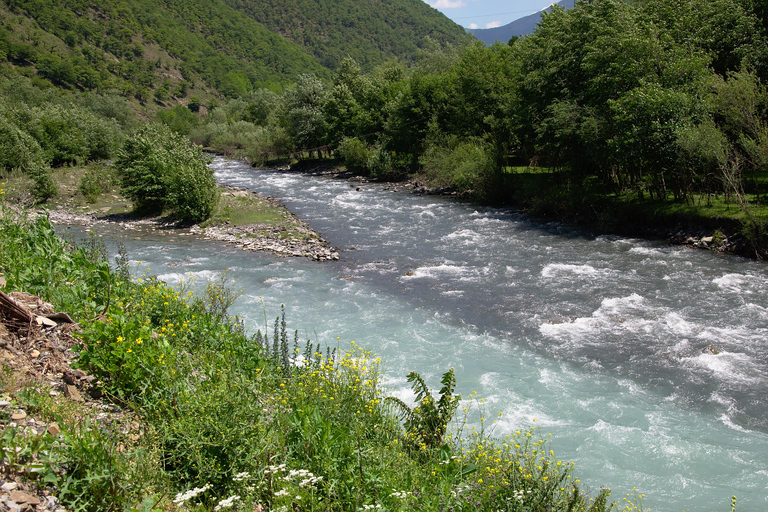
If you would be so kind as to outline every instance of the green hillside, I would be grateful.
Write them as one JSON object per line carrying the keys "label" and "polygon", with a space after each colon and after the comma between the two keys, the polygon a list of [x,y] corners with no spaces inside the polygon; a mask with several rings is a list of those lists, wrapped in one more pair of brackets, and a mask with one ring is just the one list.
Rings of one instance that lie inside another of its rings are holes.
{"label": "green hillside", "polygon": [[420,0],[392,0],[385,2],[350,0],[223,0],[226,4],[243,13],[289,40],[294,42],[316,57],[322,65],[335,70],[345,57],[352,57],[366,70],[393,58],[403,58],[409,61],[424,44],[427,37],[440,44],[469,42],[472,38],[462,28]]}
{"label": "green hillside", "polygon": [[49,83],[58,87],[102,92],[112,90],[144,102],[152,98],[161,103],[173,97],[184,98],[198,85],[197,93],[237,97],[253,89],[264,87],[279,91],[301,73],[312,73],[323,79],[328,79],[343,57],[352,56],[367,67],[393,59],[411,60],[428,38],[441,44],[459,44],[467,39],[461,28],[419,0],[400,0],[388,3],[343,1],[293,2],[218,0],[166,0],[159,2],[148,0],[12,0],[0,2],[0,63],[5,63],[0,73],[6,76],[20,74],[30,77],[43,86]]}

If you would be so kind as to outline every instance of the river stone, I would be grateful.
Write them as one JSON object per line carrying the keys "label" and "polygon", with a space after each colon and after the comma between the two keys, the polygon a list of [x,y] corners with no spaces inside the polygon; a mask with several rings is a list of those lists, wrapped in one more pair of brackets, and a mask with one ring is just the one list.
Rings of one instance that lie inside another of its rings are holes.
{"label": "river stone", "polygon": [[14,502],[18,504],[38,505],[41,503],[38,498],[27,493],[22,491],[16,490],[12,490],[9,494],[10,499]]}

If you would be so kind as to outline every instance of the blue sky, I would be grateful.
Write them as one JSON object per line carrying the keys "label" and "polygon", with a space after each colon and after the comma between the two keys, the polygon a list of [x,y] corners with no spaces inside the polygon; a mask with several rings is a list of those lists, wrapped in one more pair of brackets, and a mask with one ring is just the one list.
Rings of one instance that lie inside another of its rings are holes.
{"label": "blue sky", "polygon": [[458,24],[468,28],[491,28],[505,25],[517,19],[541,10],[558,1],[556,0],[423,0],[428,4],[441,12]]}

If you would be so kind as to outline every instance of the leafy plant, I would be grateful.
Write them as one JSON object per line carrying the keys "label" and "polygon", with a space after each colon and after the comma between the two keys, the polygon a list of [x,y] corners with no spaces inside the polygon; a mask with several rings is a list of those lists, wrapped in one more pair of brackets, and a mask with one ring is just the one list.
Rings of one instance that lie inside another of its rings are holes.
{"label": "leafy plant", "polygon": [[453,395],[456,383],[453,367],[441,378],[440,398],[436,402],[431,391],[418,373],[413,371],[408,374],[407,381],[412,383],[412,388],[416,396],[416,406],[411,408],[401,400],[395,397],[387,397],[386,400],[395,405],[405,422],[406,438],[410,443],[423,449],[438,447],[444,445],[444,438],[448,424],[452,419],[461,399],[461,395]]}
{"label": "leafy plant", "polygon": [[10,423],[4,428],[0,437],[0,471],[12,479],[22,475],[27,478],[38,479],[42,482],[51,483],[58,481],[54,468],[56,457],[52,450],[54,442],[53,437],[46,432],[39,434],[30,433]]}
{"label": "leafy plant", "polygon": [[31,191],[33,196],[38,203],[43,203],[56,196],[58,192],[58,186],[52,177],[50,168],[46,166],[40,165],[34,167],[28,171],[30,176],[33,180],[34,184]]}
{"label": "leafy plant", "polygon": [[202,152],[202,148],[190,145],[189,140],[162,124],[147,124],[128,138],[114,165],[121,176],[124,193],[133,200],[138,211],[155,214],[171,209],[181,221],[199,222],[206,219],[212,212],[218,198],[213,172],[207,165],[210,160]]}

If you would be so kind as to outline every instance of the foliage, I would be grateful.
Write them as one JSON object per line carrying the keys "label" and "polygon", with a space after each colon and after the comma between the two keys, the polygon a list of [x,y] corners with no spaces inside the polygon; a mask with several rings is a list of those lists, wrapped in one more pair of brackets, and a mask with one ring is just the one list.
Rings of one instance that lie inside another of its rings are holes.
{"label": "foliage", "polygon": [[124,193],[133,200],[138,211],[148,213],[160,213],[169,209],[181,221],[199,222],[205,220],[212,212],[218,197],[212,170],[207,166],[208,160],[199,146],[191,146],[188,139],[172,131],[164,125],[147,124],[127,139],[114,164],[121,177]]}
{"label": "foliage", "polygon": [[349,171],[360,174],[367,174],[368,169],[367,166],[370,156],[369,151],[364,142],[356,138],[346,138],[341,141],[336,151],[339,157],[343,159],[344,164]]}
{"label": "foliage", "polygon": [[473,196],[479,199],[489,199],[493,192],[489,182],[493,175],[494,163],[490,151],[482,141],[470,140],[464,142],[448,141],[447,147],[437,143],[430,144],[420,160],[423,173],[432,186],[449,188],[462,191],[472,191]]}
{"label": "foliage", "polygon": [[95,203],[99,195],[107,191],[112,185],[112,177],[110,172],[105,167],[99,168],[89,168],[86,173],[82,176],[80,183],[78,186],[78,190],[89,203]]}
{"label": "foliage", "polygon": [[175,132],[182,135],[188,136],[193,129],[198,126],[200,121],[198,116],[188,108],[182,105],[177,105],[171,109],[158,112],[157,117],[157,121],[162,123],[170,127]]}
{"label": "foliage", "polygon": [[71,427],[64,431],[62,443],[55,448],[66,471],[57,483],[59,488],[58,498],[73,511],[115,511],[124,510],[126,505],[134,499],[139,487],[134,485],[133,479],[140,478],[136,465],[130,462],[138,457],[138,453],[127,451],[121,445],[120,436],[114,432],[105,432],[88,419],[80,426]]}
{"label": "foliage", "polygon": [[452,367],[441,379],[440,399],[436,402],[431,391],[418,373],[413,371],[408,374],[407,381],[411,383],[415,396],[416,407],[410,408],[403,402],[395,397],[387,397],[387,400],[397,407],[405,421],[406,439],[409,444],[423,449],[439,447],[444,444],[444,437],[449,423],[452,419],[461,399],[461,395],[452,395],[456,385],[454,370]]}
{"label": "foliage", "polygon": [[31,106],[25,103],[18,103],[6,108],[0,100],[0,111],[4,111],[4,119],[0,125],[0,129],[5,137],[3,144],[6,151],[0,162],[6,168],[32,169],[42,163],[53,166],[81,163],[91,160],[111,158],[122,141],[122,131],[119,125],[114,119],[101,116],[68,100],[59,100],[54,102]]}
{"label": "foliage", "polygon": [[337,69],[345,58],[350,57],[368,69],[372,68],[394,58],[413,60],[428,37],[440,44],[459,44],[468,42],[470,38],[461,28],[423,4],[401,0],[370,4],[346,0],[327,2],[318,2],[303,0],[268,0],[255,4],[238,0],[227,0],[226,3],[252,19],[301,46],[324,66],[330,69]]}
{"label": "foliage", "polygon": [[38,166],[44,161],[44,157],[42,149],[39,144],[33,137],[10,122],[4,116],[0,118],[0,170],[5,176],[10,171],[17,169],[27,171]]}
{"label": "foliage", "polygon": [[51,175],[50,167],[44,166],[37,166],[29,170],[29,175],[33,180],[34,184],[31,190],[33,198],[39,203],[43,203],[56,196],[58,188]]}

